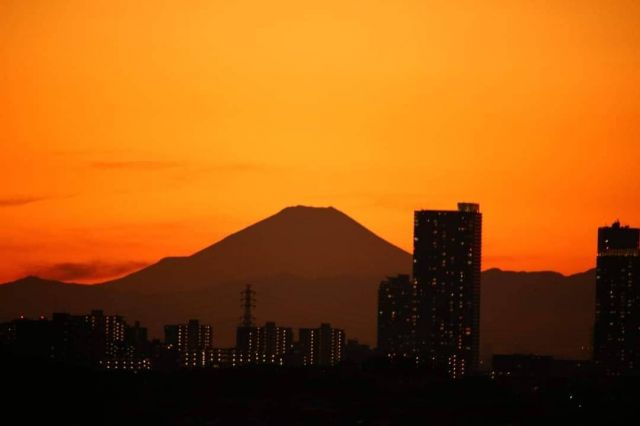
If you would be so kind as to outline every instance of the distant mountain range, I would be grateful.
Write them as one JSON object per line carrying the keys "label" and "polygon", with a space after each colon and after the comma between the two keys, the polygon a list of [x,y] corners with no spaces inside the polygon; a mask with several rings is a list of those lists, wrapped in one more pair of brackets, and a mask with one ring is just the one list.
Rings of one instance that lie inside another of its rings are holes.
{"label": "distant mountain range", "polygon": [[[155,264],[117,280],[90,286],[58,282],[29,277],[0,286],[0,320],[9,320],[21,315],[36,317],[62,311],[80,313],[96,308],[124,315],[129,322],[139,320],[150,329],[151,334],[161,337],[163,324],[182,322],[194,317],[213,324],[215,345],[230,346],[234,344],[235,328],[241,315],[240,290],[249,282],[257,292],[257,307],[255,314],[260,322],[271,320],[294,327],[316,326],[322,321],[346,329],[347,336],[374,345],[376,333],[377,289],[379,283],[385,276],[411,272],[411,255],[382,239],[343,213],[333,208],[298,207],[291,207],[234,234],[191,256],[166,258]],[[593,270],[568,277],[554,272],[509,272],[494,269],[483,272],[481,323],[482,352],[485,359],[493,353],[537,353],[576,358],[587,356],[593,319],[595,274]]]}

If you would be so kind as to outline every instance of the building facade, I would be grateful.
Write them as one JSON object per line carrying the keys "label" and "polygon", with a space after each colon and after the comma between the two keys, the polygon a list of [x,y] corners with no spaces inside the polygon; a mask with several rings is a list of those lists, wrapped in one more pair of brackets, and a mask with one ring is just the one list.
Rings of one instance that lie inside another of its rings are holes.
{"label": "building facade", "polygon": [[417,316],[416,320],[415,343],[419,361],[439,370],[446,370],[451,377],[458,378],[477,370],[479,366],[479,346],[482,219],[478,204],[458,203],[458,210],[416,210],[414,217],[414,244],[413,271],[416,287]]}
{"label": "building facade", "polygon": [[344,330],[333,328],[328,323],[324,323],[318,328],[301,328],[299,331],[299,349],[302,360],[302,364],[306,366],[333,366],[338,364],[344,359],[345,335]]}
{"label": "building facade", "polygon": [[117,315],[106,315],[99,309],[85,315],[74,315],[67,313],[54,313],[51,320],[42,317],[36,320],[21,318],[0,326],[0,340],[15,354],[59,364],[115,369],[138,369],[147,368],[149,364],[148,353],[144,351],[146,336],[146,330],[137,325],[137,345],[130,344],[125,337],[129,328],[123,318]]}
{"label": "building facade", "polygon": [[378,293],[377,343],[378,349],[390,359],[414,357],[414,333],[416,321],[415,287],[409,275],[399,275],[394,277],[389,277],[380,283]]}
{"label": "building facade", "polygon": [[213,346],[213,330],[211,325],[200,324],[199,320],[193,319],[186,324],[170,325],[165,325],[165,344],[180,351],[199,351],[208,349]]}
{"label": "building facade", "polygon": [[640,371],[640,229],[622,226],[616,221],[612,226],[599,228],[596,280],[596,300],[594,334],[594,360],[599,368],[609,375],[620,375]]}
{"label": "building facade", "polygon": [[84,320],[88,324],[91,331],[91,337],[96,340],[90,345],[98,352],[94,355],[97,360],[104,358],[115,358],[121,356],[124,346],[125,332],[126,324],[122,316],[116,315],[105,315],[102,310],[93,310],[91,313],[84,316]]}
{"label": "building facade", "polygon": [[283,365],[285,356],[291,349],[293,344],[293,330],[289,327],[279,327],[273,322],[267,322],[264,326],[260,327],[256,326],[241,326],[237,328],[236,337],[236,348],[244,363],[253,364],[272,364]]}

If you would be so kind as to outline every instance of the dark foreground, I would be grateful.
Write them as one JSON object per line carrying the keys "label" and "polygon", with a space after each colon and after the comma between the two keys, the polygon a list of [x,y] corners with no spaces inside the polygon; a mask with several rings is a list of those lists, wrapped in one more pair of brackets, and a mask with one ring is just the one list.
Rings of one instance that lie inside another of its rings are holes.
{"label": "dark foreground", "polygon": [[640,379],[599,380],[595,379],[497,382],[486,378],[471,378],[453,382],[436,378],[421,370],[380,366],[361,368],[347,366],[329,370],[281,369],[246,369],[163,373],[159,372],[132,374],[81,370],[39,365],[4,359],[1,369],[4,392],[1,424],[80,425],[333,425],[399,425],[410,424],[447,425],[475,425],[636,424],[639,418]]}

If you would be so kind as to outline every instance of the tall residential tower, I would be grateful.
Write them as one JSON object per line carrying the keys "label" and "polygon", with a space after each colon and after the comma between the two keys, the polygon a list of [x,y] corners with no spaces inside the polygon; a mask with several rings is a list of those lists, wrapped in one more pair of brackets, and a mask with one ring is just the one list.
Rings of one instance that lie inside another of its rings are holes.
{"label": "tall residential tower", "polygon": [[479,337],[482,217],[478,204],[458,203],[458,210],[421,210],[414,213],[414,242],[413,275],[416,282],[416,292],[417,314],[415,344],[421,361],[434,368],[445,371],[454,379],[479,369]]}
{"label": "tall residential tower", "polygon": [[599,228],[598,233],[598,248],[596,282],[596,302],[594,332],[594,360],[608,375],[616,375],[640,371],[640,229],[621,225],[616,221],[612,226]]}
{"label": "tall residential tower", "polygon": [[315,329],[307,328],[301,328],[299,331],[299,343],[303,365],[308,366],[333,366],[338,364],[342,361],[344,357],[345,335],[344,330],[331,327],[329,323],[322,323],[320,327]]}
{"label": "tall residential tower", "polygon": [[415,308],[415,288],[409,275],[399,275],[394,277],[389,277],[380,283],[378,293],[377,345],[379,350],[390,359],[414,357],[414,335],[416,315]]}

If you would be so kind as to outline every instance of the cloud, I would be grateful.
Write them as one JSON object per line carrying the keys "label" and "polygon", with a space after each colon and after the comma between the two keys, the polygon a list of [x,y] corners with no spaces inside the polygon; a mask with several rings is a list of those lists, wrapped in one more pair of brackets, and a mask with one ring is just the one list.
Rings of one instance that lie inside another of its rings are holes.
{"label": "cloud", "polygon": [[8,198],[0,198],[0,207],[17,207],[37,202],[42,201],[47,199],[47,197],[12,197]]}
{"label": "cloud", "polygon": [[276,171],[281,167],[261,163],[241,162],[234,162],[214,164],[191,164],[182,162],[170,161],[140,160],[131,160],[129,161],[94,161],[90,163],[91,168],[102,170],[132,170],[149,171],[171,169],[179,169],[192,175],[226,173],[241,173],[254,172],[258,173]]}
{"label": "cloud", "polygon": [[34,203],[43,201],[65,199],[77,196],[77,194],[64,194],[60,195],[36,196],[21,196],[0,198],[0,208],[7,207],[18,207]]}
{"label": "cloud", "polygon": [[278,173],[286,170],[284,167],[262,163],[240,162],[230,162],[215,164],[193,165],[189,167],[184,167],[173,175],[173,180],[179,184],[190,183],[196,181],[201,181],[214,178],[230,178],[252,174],[259,175]]}
{"label": "cloud", "polygon": [[277,167],[270,165],[259,163],[228,163],[226,164],[221,164],[208,167],[203,170],[207,171],[211,171],[215,172],[217,171],[234,172],[263,172],[275,170],[277,169]]}
{"label": "cloud", "polygon": [[206,165],[193,169],[192,172],[203,175],[232,174],[259,173],[268,173],[281,171],[283,168],[278,166],[261,163],[221,163],[219,164],[214,164]]}
{"label": "cloud", "polygon": [[27,275],[34,275],[48,279],[64,281],[86,281],[108,279],[114,278],[141,269],[149,264],[146,262],[132,261],[118,262],[114,262],[92,261],[94,262],[66,262],[30,268]]}
{"label": "cloud", "polygon": [[137,160],[135,161],[104,161],[92,162],[91,165],[94,168],[104,170],[161,170],[180,166],[180,163],[176,162],[160,161]]}

